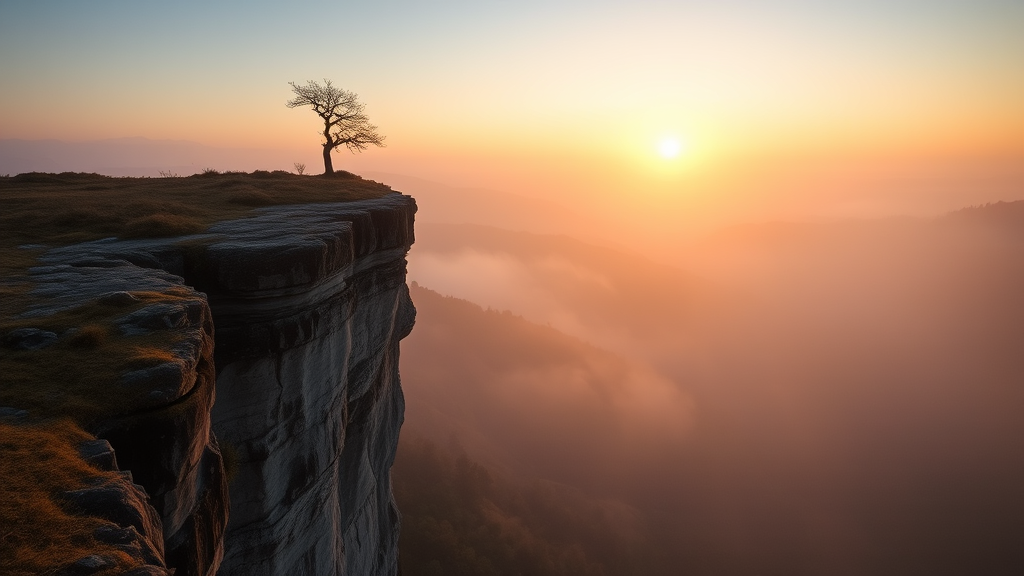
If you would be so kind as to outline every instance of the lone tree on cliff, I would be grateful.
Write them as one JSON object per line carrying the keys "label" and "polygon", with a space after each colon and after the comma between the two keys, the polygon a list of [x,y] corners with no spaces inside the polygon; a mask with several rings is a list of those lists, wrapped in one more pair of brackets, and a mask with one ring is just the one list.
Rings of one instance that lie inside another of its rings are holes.
{"label": "lone tree on cliff", "polygon": [[323,136],[325,141],[322,145],[325,174],[334,174],[331,152],[343,145],[353,153],[364,150],[371,145],[383,147],[385,137],[377,133],[377,127],[369,123],[367,116],[363,113],[364,105],[359,102],[356,94],[333,86],[330,80],[324,79],[323,84],[315,81],[308,81],[306,85],[302,86],[289,82],[296,97],[286,103],[289,108],[309,106],[324,120]]}

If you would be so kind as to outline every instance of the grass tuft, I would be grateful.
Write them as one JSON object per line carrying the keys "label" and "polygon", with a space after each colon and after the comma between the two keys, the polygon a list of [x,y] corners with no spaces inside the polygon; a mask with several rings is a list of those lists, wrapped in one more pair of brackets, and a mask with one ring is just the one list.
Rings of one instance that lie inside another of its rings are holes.
{"label": "grass tuft", "polygon": [[96,210],[85,208],[67,208],[55,212],[49,217],[48,222],[52,227],[67,228],[87,227],[92,222],[100,221],[104,218],[104,214]]}
{"label": "grass tuft", "polygon": [[205,227],[202,221],[197,218],[191,218],[175,214],[157,213],[128,221],[119,235],[122,238],[148,238],[182,236],[202,232]]}
{"label": "grass tuft", "polygon": [[69,347],[82,349],[94,349],[106,342],[109,334],[107,327],[99,324],[89,324],[81,328],[69,337],[68,342]]}

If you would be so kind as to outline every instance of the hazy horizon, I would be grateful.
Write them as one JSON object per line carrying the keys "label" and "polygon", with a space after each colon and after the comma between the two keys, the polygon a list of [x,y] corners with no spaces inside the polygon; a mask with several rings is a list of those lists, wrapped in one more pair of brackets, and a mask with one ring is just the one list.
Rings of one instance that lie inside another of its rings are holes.
{"label": "hazy horizon", "polygon": [[[516,231],[569,235],[601,245],[640,251],[659,261],[678,264],[678,252],[723,228],[769,222],[828,222],[889,217],[931,217],[969,206],[1024,199],[1024,155],[1019,158],[990,159],[980,165],[947,167],[928,173],[927,166],[910,166],[885,175],[858,175],[860,180],[829,184],[841,175],[822,176],[820,169],[812,165],[796,190],[780,191],[786,178],[730,186],[716,202],[680,200],[673,205],[642,204],[632,210],[566,195],[539,193],[536,187],[521,188],[497,182],[478,181],[470,186],[435,181],[421,174],[400,173],[386,162],[368,165],[372,169],[356,172],[422,200],[418,221],[426,223],[480,223]],[[115,176],[158,177],[162,172],[185,176],[207,169],[252,171],[258,169],[295,171],[293,158],[304,158],[308,174],[323,171],[316,146],[293,150],[213,147],[187,140],[159,141],[136,137],[89,141],[0,139],[0,173],[83,171]],[[360,156],[343,153],[335,163],[340,170],[356,170]]]}
{"label": "hazy horizon", "polygon": [[[479,3],[460,1],[428,6],[413,2],[343,7],[318,0],[293,5],[271,2],[179,3],[173,12],[142,4],[105,0],[91,4],[10,2],[0,7],[0,76],[0,139],[92,141],[118,137],[194,141],[211,148],[284,151],[260,158],[264,165],[196,158],[194,169],[280,168],[302,161],[311,174],[321,170],[318,118],[308,109],[287,109],[291,83],[326,78],[358,94],[373,122],[387,138],[387,147],[336,155],[336,167],[358,173],[402,174],[449,186],[549,199],[646,246],[677,242],[677,236],[733,223],[789,219],[932,215],[974,204],[1024,199],[1024,36],[1024,6],[1012,0],[975,0],[830,3],[795,1],[768,5],[752,0],[719,3],[643,1]],[[344,38],[334,33],[338,21],[346,22]]]}

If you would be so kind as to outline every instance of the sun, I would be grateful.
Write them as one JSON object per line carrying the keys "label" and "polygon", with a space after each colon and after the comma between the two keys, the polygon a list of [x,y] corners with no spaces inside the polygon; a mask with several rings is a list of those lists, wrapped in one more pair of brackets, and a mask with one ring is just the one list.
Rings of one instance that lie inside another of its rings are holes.
{"label": "sun", "polygon": [[671,159],[680,155],[683,151],[683,146],[679,139],[675,137],[666,137],[660,141],[658,148],[659,154],[666,159]]}

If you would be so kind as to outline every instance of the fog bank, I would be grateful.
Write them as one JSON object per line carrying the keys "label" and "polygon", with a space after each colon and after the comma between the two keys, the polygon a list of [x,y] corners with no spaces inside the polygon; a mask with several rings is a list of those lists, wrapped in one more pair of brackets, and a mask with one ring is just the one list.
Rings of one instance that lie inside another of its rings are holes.
{"label": "fog bank", "polygon": [[467,226],[423,227],[410,263],[410,278],[431,288],[524,316],[488,311],[417,288],[412,293],[420,312],[417,329],[403,346],[403,376],[408,398],[408,427],[514,475],[549,479],[637,509],[678,574],[1018,574],[1024,566],[1024,417],[1024,203],[1002,203],[934,218],[844,221],[827,224],[770,224],[730,228],[678,254],[678,268],[650,262],[640,255],[588,245],[574,240]]}

